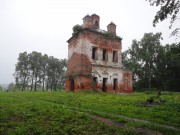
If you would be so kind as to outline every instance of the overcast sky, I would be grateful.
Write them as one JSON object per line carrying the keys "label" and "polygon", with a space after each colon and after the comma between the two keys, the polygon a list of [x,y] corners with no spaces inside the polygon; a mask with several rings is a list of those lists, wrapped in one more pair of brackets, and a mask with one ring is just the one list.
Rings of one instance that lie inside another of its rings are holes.
{"label": "overcast sky", "polygon": [[100,16],[100,28],[106,31],[106,27],[112,20],[117,26],[117,34],[123,38],[123,51],[127,49],[131,44],[132,40],[135,39],[140,40],[143,36],[143,34],[151,32],[155,33],[161,31],[164,39],[162,42],[163,45],[170,43],[179,42],[177,39],[175,42],[175,38],[168,38],[171,32],[168,28],[169,24],[169,20],[158,24],[155,28],[151,25],[155,14],[158,8],[149,6],[151,5],[145,0],[0,0],[0,84],[8,84],[14,81],[13,74],[15,71],[15,66],[19,53],[26,51],[30,53],[33,51],[41,52],[43,54],[48,54],[48,56],[53,56],[60,59],[67,58],[67,54],[68,52],[67,47],[68,45],[66,41],[71,37],[72,33],[72,27],[77,24],[82,24],[82,19],[85,15],[94,13]]}

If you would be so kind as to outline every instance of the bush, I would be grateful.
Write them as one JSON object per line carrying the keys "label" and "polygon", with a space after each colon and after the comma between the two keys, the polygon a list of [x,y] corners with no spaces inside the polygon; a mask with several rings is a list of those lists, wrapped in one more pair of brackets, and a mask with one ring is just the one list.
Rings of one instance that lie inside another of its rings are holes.
{"label": "bush", "polygon": [[81,30],[82,32],[82,26],[81,26],[77,24],[77,26],[76,24],[73,28],[73,32],[72,35],[74,36],[77,35]]}

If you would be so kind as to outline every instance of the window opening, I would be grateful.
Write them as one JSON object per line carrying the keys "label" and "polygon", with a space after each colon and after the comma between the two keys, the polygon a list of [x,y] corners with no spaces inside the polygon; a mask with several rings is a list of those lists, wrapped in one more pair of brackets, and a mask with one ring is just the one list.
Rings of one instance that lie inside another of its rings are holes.
{"label": "window opening", "polygon": [[92,50],[92,59],[97,60],[97,47],[93,47]]}
{"label": "window opening", "polygon": [[118,56],[117,51],[113,51],[113,62],[118,62]]}
{"label": "window opening", "polygon": [[106,49],[103,49],[103,60],[107,61],[108,60],[108,56],[107,51]]}

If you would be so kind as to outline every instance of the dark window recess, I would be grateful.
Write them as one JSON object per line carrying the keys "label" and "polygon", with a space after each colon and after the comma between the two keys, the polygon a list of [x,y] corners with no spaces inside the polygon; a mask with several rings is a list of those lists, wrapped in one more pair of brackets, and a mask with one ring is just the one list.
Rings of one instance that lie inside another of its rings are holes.
{"label": "dark window recess", "polygon": [[92,50],[92,59],[97,60],[97,47],[93,47]]}
{"label": "dark window recess", "polygon": [[113,79],[113,90],[117,90],[117,79]]}
{"label": "dark window recess", "polygon": [[108,59],[108,54],[106,49],[103,49],[103,60],[107,61]]}
{"label": "dark window recess", "polygon": [[113,51],[113,62],[118,62],[118,55],[117,51]]}

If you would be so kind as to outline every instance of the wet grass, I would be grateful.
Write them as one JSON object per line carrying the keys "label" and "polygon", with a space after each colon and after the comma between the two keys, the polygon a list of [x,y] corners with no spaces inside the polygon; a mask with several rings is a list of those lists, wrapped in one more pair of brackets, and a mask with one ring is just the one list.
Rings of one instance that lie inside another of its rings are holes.
{"label": "wet grass", "polygon": [[[164,134],[179,134],[180,132],[172,129],[168,129],[161,127],[155,124],[161,124],[175,127],[176,129],[180,128],[180,93],[175,93],[163,92],[161,98],[167,101],[165,104],[159,105],[152,107],[146,107],[142,106],[142,102],[145,102],[149,97],[156,96],[156,93],[151,93],[151,94],[140,92],[142,93],[135,93],[128,95],[112,94],[93,92],[88,91],[75,93],[71,92],[60,91],[56,92],[20,92],[0,92],[0,134],[6,135],[7,134],[76,134],[138,134],[135,129],[139,127],[142,127],[158,131]],[[111,127],[97,120],[97,121],[91,118],[90,115],[96,115],[108,118],[114,121],[128,125],[128,127],[124,128]],[[121,115],[133,118],[144,120],[151,122],[152,123],[145,123],[129,120],[123,117]]]}

